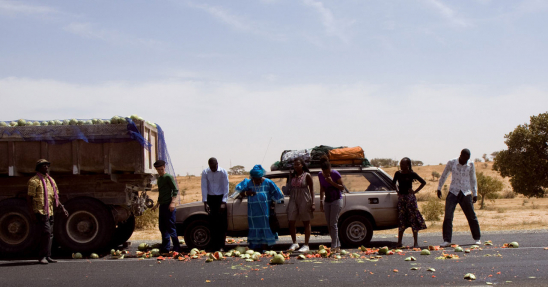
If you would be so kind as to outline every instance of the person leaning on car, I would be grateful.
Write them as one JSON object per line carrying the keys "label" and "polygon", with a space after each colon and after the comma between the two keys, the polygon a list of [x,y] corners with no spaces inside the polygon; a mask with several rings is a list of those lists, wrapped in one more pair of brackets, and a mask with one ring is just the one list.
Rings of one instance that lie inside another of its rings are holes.
{"label": "person leaning on car", "polygon": [[203,170],[201,177],[202,200],[204,203],[204,208],[209,216],[209,221],[211,228],[212,243],[211,246],[212,250],[223,250],[225,245],[227,225],[227,212],[226,203],[229,192],[229,185],[228,174],[225,169],[219,167],[217,159],[212,157],[208,161],[209,167]]}
{"label": "person leaning on car", "polygon": [[31,220],[36,223],[39,236],[39,264],[57,263],[51,257],[51,251],[53,235],[54,211],[54,202],[56,207],[61,206],[68,217],[68,213],[60,203],[58,195],[58,189],[55,181],[49,175],[50,162],[45,159],[41,159],[37,161],[35,169],[38,173],[28,181],[28,185],[27,202]]}

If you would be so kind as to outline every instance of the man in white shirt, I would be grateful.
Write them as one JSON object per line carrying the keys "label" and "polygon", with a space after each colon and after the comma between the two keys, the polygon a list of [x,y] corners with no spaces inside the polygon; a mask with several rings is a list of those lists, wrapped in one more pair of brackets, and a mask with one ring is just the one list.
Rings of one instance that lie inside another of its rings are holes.
{"label": "man in white shirt", "polygon": [[228,197],[229,187],[228,175],[225,169],[218,167],[218,163],[216,158],[209,158],[208,163],[209,167],[202,172],[201,178],[202,200],[204,204],[205,211],[209,214],[209,220],[211,231],[211,238],[212,238],[210,247],[214,251],[218,250],[223,251],[226,239],[227,217],[226,201]]}
{"label": "man in white shirt", "polygon": [[475,167],[473,162],[469,161],[471,154],[469,149],[463,149],[459,158],[452,159],[447,164],[440,178],[437,193],[439,199],[442,195],[441,190],[449,174],[452,173],[452,180],[446,200],[445,209],[445,215],[443,225],[443,235],[444,243],[440,246],[445,247],[451,245],[452,233],[452,225],[454,213],[457,204],[460,205],[468,221],[475,244],[481,244],[481,235],[479,223],[475,213],[473,205],[477,200],[477,183]]}

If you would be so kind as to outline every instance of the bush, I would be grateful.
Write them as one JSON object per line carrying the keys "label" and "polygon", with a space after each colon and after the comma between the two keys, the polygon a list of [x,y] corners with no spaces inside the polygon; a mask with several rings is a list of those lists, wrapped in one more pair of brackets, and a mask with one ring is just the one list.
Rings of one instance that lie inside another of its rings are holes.
{"label": "bush", "polygon": [[229,196],[231,196],[235,191],[236,183],[230,182],[229,183]]}
{"label": "bush", "polygon": [[432,221],[439,221],[444,213],[444,205],[441,200],[440,200],[436,197],[431,197],[422,207],[422,213],[425,219],[425,220]]}
{"label": "bush", "polygon": [[154,212],[152,209],[148,209],[140,216],[138,216],[134,219],[136,220],[135,225],[135,229],[137,230],[141,230],[153,228],[158,226],[158,218],[159,214],[157,208]]}
{"label": "bush", "polygon": [[423,190],[420,192],[415,194],[417,201],[422,202],[422,201],[426,201],[430,200],[430,198],[436,197],[435,193],[429,192],[427,192]]}
{"label": "bush", "polygon": [[512,199],[516,197],[516,193],[511,190],[507,190],[501,194],[501,198],[506,199]]}

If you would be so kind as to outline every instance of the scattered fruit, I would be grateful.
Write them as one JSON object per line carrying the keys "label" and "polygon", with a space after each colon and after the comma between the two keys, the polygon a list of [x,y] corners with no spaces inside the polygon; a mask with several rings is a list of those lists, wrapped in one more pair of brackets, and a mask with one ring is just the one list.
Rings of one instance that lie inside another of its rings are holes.
{"label": "scattered fruit", "polygon": [[98,259],[99,258],[98,254],[94,253],[91,253],[90,258],[93,259]]}
{"label": "scattered fruit", "polygon": [[76,252],[78,253],[73,253],[72,256],[73,259],[81,259],[83,258],[81,253],[80,253]]}
{"label": "scattered fruit", "polygon": [[475,275],[471,273],[468,273],[464,275],[464,279],[471,280],[475,280],[476,278],[476,276]]}
{"label": "scattered fruit", "polygon": [[423,249],[420,254],[423,255],[430,255],[431,254],[429,250],[427,249]]}

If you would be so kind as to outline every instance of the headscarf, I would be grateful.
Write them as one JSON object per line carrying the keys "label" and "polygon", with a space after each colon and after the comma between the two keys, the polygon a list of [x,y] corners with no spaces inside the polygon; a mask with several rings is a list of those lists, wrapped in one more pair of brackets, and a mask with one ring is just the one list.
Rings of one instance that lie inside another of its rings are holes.
{"label": "headscarf", "polygon": [[250,176],[253,178],[259,178],[263,177],[266,172],[266,170],[260,165],[255,165],[251,171],[250,172]]}

